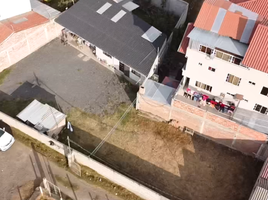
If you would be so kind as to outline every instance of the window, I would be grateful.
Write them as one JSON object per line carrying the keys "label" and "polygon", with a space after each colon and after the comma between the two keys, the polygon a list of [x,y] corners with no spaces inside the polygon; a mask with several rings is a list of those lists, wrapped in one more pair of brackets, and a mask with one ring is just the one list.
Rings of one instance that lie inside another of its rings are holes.
{"label": "window", "polygon": [[216,69],[211,67],[210,67],[207,69],[211,71],[214,72],[215,72]]}
{"label": "window", "polygon": [[132,69],[131,72],[140,78],[141,76],[139,73]]}
{"label": "window", "polygon": [[202,66],[202,63],[197,63],[201,66]]}
{"label": "window", "polygon": [[230,74],[228,74],[227,77],[226,81],[235,85],[239,86],[240,82],[241,82],[241,78],[235,76]]}
{"label": "window", "polygon": [[267,108],[258,104],[255,104],[254,108],[252,109],[259,112],[263,114],[267,114],[268,110]]}
{"label": "window", "polygon": [[268,96],[268,88],[264,87],[263,87],[261,91],[261,94],[267,96]]}
{"label": "window", "polygon": [[202,45],[200,45],[199,50],[200,51],[205,53],[209,55],[212,54],[213,51],[214,50],[208,47],[206,47]]}
{"label": "window", "polygon": [[250,84],[255,85],[255,82],[249,81]]}
{"label": "window", "polygon": [[107,53],[103,51],[103,54],[107,56],[108,57],[112,58],[112,56]]}
{"label": "window", "polygon": [[242,60],[242,59],[235,57],[233,57],[232,63],[239,65],[240,65],[240,64]]}
{"label": "window", "polygon": [[196,81],[195,87],[196,86],[203,89],[208,91],[211,92],[212,90],[212,86],[207,85],[203,83]]}

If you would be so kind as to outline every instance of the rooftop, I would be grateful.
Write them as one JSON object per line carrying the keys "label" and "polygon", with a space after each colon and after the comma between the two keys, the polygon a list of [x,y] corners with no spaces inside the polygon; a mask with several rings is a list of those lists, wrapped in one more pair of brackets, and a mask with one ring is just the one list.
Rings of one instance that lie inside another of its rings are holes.
{"label": "rooftop", "polygon": [[158,30],[145,22],[131,12],[122,5],[111,0],[80,0],[73,6],[58,17],[55,21],[84,39],[95,45],[125,64],[130,66],[146,76],[148,74],[154,61],[166,38],[166,35],[162,33]]}
{"label": "rooftop", "polygon": [[227,36],[246,44],[249,43],[251,37],[257,25],[263,18],[258,14],[242,7],[225,0],[208,0],[203,3],[203,5],[194,24],[195,27],[216,33],[222,36]]}
{"label": "rooftop", "polygon": [[62,113],[47,104],[43,104],[36,100],[33,100],[26,108],[17,115],[18,118],[25,122],[29,121],[32,124],[40,131],[45,129],[45,131],[51,130],[53,128],[63,120],[66,116]]}
{"label": "rooftop", "polygon": [[45,23],[49,21],[48,19],[38,14],[33,11],[23,14],[4,20],[0,21],[0,29],[1,33],[0,38],[0,44],[4,41],[13,33],[14,33],[28,29],[39,25]]}
{"label": "rooftop", "polygon": [[32,10],[37,13],[48,19],[53,19],[59,15],[61,13],[57,10],[56,10],[53,8],[43,3],[42,3],[38,0],[30,0],[31,4]]}

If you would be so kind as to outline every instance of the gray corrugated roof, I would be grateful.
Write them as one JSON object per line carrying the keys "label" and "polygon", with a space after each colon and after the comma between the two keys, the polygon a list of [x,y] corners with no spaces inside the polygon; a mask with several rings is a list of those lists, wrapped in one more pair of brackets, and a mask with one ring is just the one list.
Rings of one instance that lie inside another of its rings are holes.
{"label": "gray corrugated roof", "polygon": [[221,36],[216,33],[215,33],[197,28],[195,27],[190,33],[187,37],[195,41],[197,41],[204,45],[206,45],[209,47],[214,48],[218,48],[240,56],[244,56],[247,50],[248,46],[249,45],[240,42],[229,37],[223,36]]}
{"label": "gray corrugated roof", "polygon": [[144,96],[146,96],[152,99],[153,100],[157,101],[164,104],[171,104],[171,100],[173,96],[174,95],[176,90],[174,88],[164,85],[160,83],[158,83],[149,79],[148,79],[145,84],[144,86],[145,90],[145,92]]}
{"label": "gray corrugated roof", "polygon": [[28,121],[37,126],[42,127],[48,130],[52,129],[64,119],[67,117],[63,114],[47,104],[43,104],[36,100],[33,100],[26,108],[17,115],[18,118],[25,122]]}
{"label": "gray corrugated roof", "polygon": [[[148,74],[155,59],[157,54],[157,50],[161,48],[166,38],[165,33],[160,36],[152,43],[141,37],[151,26],[113,1],[109,0],[79,0],[76,4],[59,16],[55,21],[86,40],[95,45],[119,60],[133,68],[144,75]],[[127,12],[119,21],[115,23],[111,20],[121,9]],[[102,14],[98,14],[96,11],[103,6],[107,1],[113,5]]]}
{"label": "gray corrugated roof", "polygon": [[53,8],[47,5],[42,3],[38,0],[30,0],[32,9],[33,11],[43,16],[48,19],[53,19],[59,15],[61,13],[57,10],[56,10]]}

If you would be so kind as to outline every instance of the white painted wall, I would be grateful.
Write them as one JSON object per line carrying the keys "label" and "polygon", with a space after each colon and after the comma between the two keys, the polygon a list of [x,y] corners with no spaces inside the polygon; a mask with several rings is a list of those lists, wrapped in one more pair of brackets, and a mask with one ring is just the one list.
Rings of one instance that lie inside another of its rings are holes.
{"label": "white painted wall", "polygon": [[[227,98],[232,96],[226,94],[228,92],[234,94],[239,93],[244,95],[244,99],[248,100],[249,102],[241,101],[239,108],[244,108],[252,111],[256,103],[266,107],[268,107],[268,97],[261,94],[260,93],[263,87],[263,86],[268,87],[268,74],[262,72],[251,68],[248,69],[244,67],[237,65],[231,63],[220,59],[216,57],[212,59],[208,58],[205,53],[192,49],[188,48],[187,51],[186,57],[188,57],[186,68],[183,72],[184,77],[189,77],[190,81],[189,85],[195,87],[196,80],[209,85],[213,87],[211,93],[211,94],[217,96],[221,93],[225,93]],[[239,86],[234,85],[226,81],[227,75],[228,73],[236,76],[242,78]],[[209,65],[217,70],[214,72],[208,70]],[[249,81],[255,82],[256,85],[249,84]],[[198,65],[202,62],[202,66]],[[205,92],[211,92],[205,90]]]}
{"label": "white painted wall", "polygon": [[118,69],[119,64],[119,60],[117,60],[117,59],[113,57],[111,58],[107,56],[104,54],[103,55],[103,50],[99,49],[101,48],[96,47],[96,54],[97,58],[104,60],[105,60],[108,65],[117,67]]}
{"label": "white painted wall", "polygon": [[0,21],[9,18],[13,17],[17,15],[18,15],[31,11],[31,7],[30,0],[0,0]]}

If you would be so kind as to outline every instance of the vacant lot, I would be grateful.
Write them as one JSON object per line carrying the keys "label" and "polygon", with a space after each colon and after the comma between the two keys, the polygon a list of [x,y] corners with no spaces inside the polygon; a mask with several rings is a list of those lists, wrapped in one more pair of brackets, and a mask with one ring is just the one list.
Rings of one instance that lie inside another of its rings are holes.
{"label": "vacant lot", "polygon": [[[181,132],[165,123],[152,121],[140,116],[135,110],[132,110],[108,141],[102,147],[96,154],[96,158],[117,170],[145,184],[172,199],[197,200],[243,200],[248,198],[261,167],[261,163],[240,153],[229,149],[196,135],[192,137]],[[69,119],[74,126],[74,133],[67,133],[62,136],[62,140],[65,141],[66,134],[70,136],[72,140],[81,145],[86,151],[75,145],[73,147],[85,153],[91,152],[111,129],[125,108],[121,106],[116,114],[100,118],[88,115],[78,110],[72,110],[69,114]]]}

